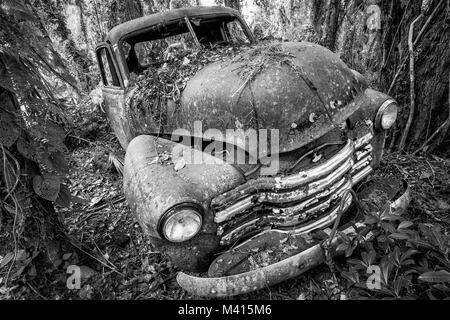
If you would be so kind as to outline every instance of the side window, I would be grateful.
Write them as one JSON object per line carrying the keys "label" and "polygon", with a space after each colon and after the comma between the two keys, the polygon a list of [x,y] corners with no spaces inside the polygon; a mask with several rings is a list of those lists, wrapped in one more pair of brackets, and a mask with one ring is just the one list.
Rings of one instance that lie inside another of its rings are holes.
{"label": "side window", "polygon": [[233,43],[240,44],[246,43],[246,44],[250,43],[250,41],[247,36],[241,24],[238,20],[233,20],[235,21],[228,22],[226,25],[228,32],[229,41]]}
{"label": "side window", "polygon": [[120,85],[119,79],[117,74],[111,57],[107,48],[103,47],[97,51],[97,56],[102,77],[103,83],[106,86],[115,86],[119,87]]}

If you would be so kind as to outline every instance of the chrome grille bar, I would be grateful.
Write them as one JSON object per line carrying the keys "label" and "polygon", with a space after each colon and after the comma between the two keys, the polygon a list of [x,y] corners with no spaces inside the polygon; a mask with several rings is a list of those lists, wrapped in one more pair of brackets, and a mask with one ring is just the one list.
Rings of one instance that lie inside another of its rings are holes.
{"label": "chrome grille bar", "polygon": [[[232,243],[248,233],[269,228],[290,228],[289,232],[302,233],[323,227],[333,222],[337,215],[336,203],[340,203],[342,196],[346,194],[344,210],[347,210],[351,203],[352,196],[345,192],[359,182],[371,172],[372,150],[370,143],[373,136],[371,132],[354,141],[349,140],[345,146],[335,155],[323,163],[311,169],[288,176],[269,178],[254,179],[212,200],[213,208],[218,208],[214,219],[219,225],[218,234],[222,236],[221,242],[223,245]],[[248,220],[242,215],[242,224],[226,222],[238,215],[251,213],[254,206],[257,216]],[[308,222],[320,214],[324,215],[313,222]],[[278,207],[291,203],[295,204],[285,207]],[[265,188],[258,188],[254,186],[262,186]],[[220,201],[225,201],[220,205]]]}

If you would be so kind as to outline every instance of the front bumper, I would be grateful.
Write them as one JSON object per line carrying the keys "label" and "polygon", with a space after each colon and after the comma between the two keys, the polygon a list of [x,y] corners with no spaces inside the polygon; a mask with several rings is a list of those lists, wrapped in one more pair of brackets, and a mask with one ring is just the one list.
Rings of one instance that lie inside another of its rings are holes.
{"label": "front bumper", "polygon": [[[177,280],[180,286],[187,291],[197,296],[218,297],[232,296],[246,293],[271,286],[297,276],[325,261],[325,252],[323,246],[323,241],[297,254],[273,264],[246,272],[229,276],[208,278],[192,276],[182,272],[178,272]],[[406,209],[410,201],[410,192],[409,187],[405,187],[405,191],[390,205],[393,212],[397,214],[402,214]],[[364,223],[359,222],[340,231],[346,235],[356,234],[355,226],[356,228],[364,227]],[[335,256],[339,253],[335,249],[342,239],[338,232],[329,247],[330,252]],[[324,230],[328,235],[332,230],[328,228]],[[369,233],[364,240],[370,238],[372,234]]]}

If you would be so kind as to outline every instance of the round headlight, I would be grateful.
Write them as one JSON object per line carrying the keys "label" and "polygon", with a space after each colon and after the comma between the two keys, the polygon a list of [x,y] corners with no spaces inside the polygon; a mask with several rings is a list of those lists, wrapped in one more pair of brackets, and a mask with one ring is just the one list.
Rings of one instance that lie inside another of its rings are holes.
{"label": "round headlight", "polygon": [[397,118],[398,108],[397,104],[394,100],[390,99],[389,99],[383,103],[378,110],[375,120],[375,125],[376,129],[381,130],[386,130],[392,127],[395,122]]}
{"label": "round headlight", "polygon": [[192,208],[188,207],[184,207],[173,210],[164,220],[162,227],[162,232],[164,237],[168,240],[172,242],[181,242],[186,241],[190,239],[196,235],[200,231],[202,224],[202,218],[199,212]]}

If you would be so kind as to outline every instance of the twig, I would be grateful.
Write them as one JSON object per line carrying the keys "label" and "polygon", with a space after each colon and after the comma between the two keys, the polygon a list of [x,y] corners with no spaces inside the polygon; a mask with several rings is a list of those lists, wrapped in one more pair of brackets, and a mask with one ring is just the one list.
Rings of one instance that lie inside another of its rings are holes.
{"label": "twig", "polygon": [[423,26],[419,32],[415,40],[414,41],[414,46],[416,46],[419,40],[423,34],[434,16],[438,11],[438,10],[444,2],[444,0],[441,0],[436,7]]}
{"label": "twig", "polygon": [[94,244],[96,248],[100,253],[107,263],[113,268],[117,270],[117,268],[110,260],[106,258],[104,253],[103,253],[95,242],[94,243]]}
{"label": "twig", "polygon": [[422,144],[422,146],[413,152],[413,155],[417,154],[419,152],[424,149],[432,139],[440,133],[441,130],[443,130],[444,128],[447,128],[447,130],[444,130],[444,136],[446,133],[450,124],[450,73],[449,73],[449,97],[448,97],[448,104],[449,104],[448,108],[449,107],[448,113],[449,113],[447,119],[441,124],[441,126]]}
{"label": "twig", "polygon": [[18,248],[17,247],[17,240],[16,229],[19,206],[16,198],[12,197],[15,207],[15,214],[14,218],[12,231],[14,244],[14,253],[13,258],[7,272],[5,279],[5,286],[9,285],[8,284],[10,274],[14,265],[16,261]]}
{"label": "twig", "polygon": [[[13,258],[9,267],[5,279],[5,285],[7,285],[9,280],[9,277],[16,260],[17,256],[17,240],[16,231],[17,219],[20,207],[16,198],[15,196],[11,197],[11,198],[14,203],[15,208],[15,212],[12,230],[14,245],[14,253]],[[3,144],[0,144],[1,148],[2,148],[4,167],[5,182],[8,184],[7,180],[6,167],[6,153],[7,151],[12,158],[12,156],[8,150],[4,148]],[[17,182],[12,189],[10,191],[5,199],[12,194],[17,184]],[[16,165],[18,165],[18,164],[17,160],[13,157],[13,159],[17,162]],[[18,171],[20,169],[19,165],[18,167]]]}
{"label": "twig", "polygon": [[69,241],[70,244],[79,250],[95,260],[104,266],[120,275],[124,277],[125,275],[119,271],[114,267],[113,267],[106,263],[101,260],[83,249],[79,246],[75,244],[71,241]]}
{"label": "twig", "polygon": [[338,214],[336,218],[331,232],[328,239],[327,243],[327,247],[330,247],[338,228],[342,215],[344,212],[343,208],[344,208],[346,201],[347,196],[350,194],[352,195],[354,200],[358,200],[356,193],[351,189],[349,189],[342,194],[341,201],[339,207]]}
{"label": "twig", "polygon": [[118,203],[121,202],[125,201],[125,197],[124,196],[120,196],[120,197],[116,199],[111,201],[112,202],[102,204],[102,205],[88,209],[84,212],[89,213],[93,213],[98,211],[101,210],[109,205],[113,205]]}
{"label": "twig", "polygon": [[414,27],[415,23],[421,19],[423,15],[421,13],[410,25],[409,31],[408,42],[409,51],[410,69],[409,71],[410,75],[410,107],[408,119],[404,130],[402,134],[399,146],[399,150],[401,151],[403,150],[412,124],[415,108],[415,89],[414,62],[414,48],[413,37]]}
{"label": "twig", "polygon": [[44,300],[48,300],[48,298],[47,298],[40,293],[32,286],[28,283],[27,284],[32,291],[37,294],[40,298]]}
{"label": "twig", "polygon": [[13,160],[17,170],[16,173],[16,180],[13,186],[12,186],[10,190],[8,185],[7,186],[8,190],[8,194],[4,197],[4,200],[8,199],[14,191],[16,188],[20,180],[20,167],[19,163],[15,157],[7,150],[9,149],[4,148],[3,144],[1,144],[3,154],[4,164],[4,168],[5,182],[8,184],[8,180],[6,179],[7,175],[6,170],[6,154]]}
{"label": "twig", "polygon": [[76,139],[80,141],[83,141],[92,145],[96,146],[100,146],[100,145],[92,141],[82,138],[78,136],[70,135],[68,135],[68,137]]}

